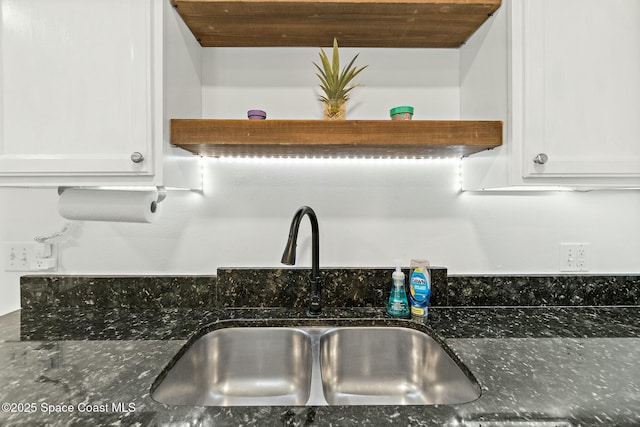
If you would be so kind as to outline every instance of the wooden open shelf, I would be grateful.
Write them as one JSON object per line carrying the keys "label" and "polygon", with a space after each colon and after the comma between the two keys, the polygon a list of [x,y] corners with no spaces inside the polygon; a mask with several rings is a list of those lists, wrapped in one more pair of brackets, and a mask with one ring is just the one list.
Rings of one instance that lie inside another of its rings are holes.
{"label": "wooden open shelf", "polygon": [[456,48],[465,42],[501,5],[501,0],[171,0],[187,25],[203,47],[224,47],[296,46],[331,47],[335,36],[341,47],[379,47]]}
{"label": "wooden open shelf", "polygon": [[340,121],[322,120],[242,120],[172,119],[171,124],[171,143],[196,154],[213,157],[228,156],[312,156],[335,157],[347,156],[372,157],[461,157],[502,145],[502,121],[440,121],[344,120]]}

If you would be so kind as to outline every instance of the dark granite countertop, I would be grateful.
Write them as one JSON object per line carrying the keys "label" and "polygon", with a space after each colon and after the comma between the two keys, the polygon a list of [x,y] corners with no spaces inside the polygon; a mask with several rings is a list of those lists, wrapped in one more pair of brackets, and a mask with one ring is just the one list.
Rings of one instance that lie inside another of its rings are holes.
{"label": "dark granite countertop", "polygon": [[[472,372],[482,387],[482,396],[474,402],[458,405],[396,406],[248,407],[191,407],[163,405],[150,399],[150,385],[192,334],[204,326],[225,319],[264,319],[305,317],[304,305],[294,304],[292,309],[278,307],[230,308],[206,297],[191,299],[179,308],[172,306],[177,297],[165,295],[169,285],[162,285],[162,295],[155,299],[145,289],[137,288],[134,295],[148,296],[143,301],[162,300],[161,305],[142,302],[119,304],[113,295],[131,293],[126,285],[100,298],[96,289],[87,290],[87,283],[64,279],[28,280],[23,289],[23,310],[0,317],[0,402],[11,404],[0,412],[0,426],[86,425],[149,426],[354,426],[561,426],[561,421],[583,426],[640,426],[640,308],[636,303],[638,278],[628,280],[612,279],[612,295],[624,303],[633,298],[627,306],[478,306],[447,307],[456,294],[482,301],[458,282],[442,284],[447,300],[436,301],[430,312],[428,325]],[[383,308],[377,308],[387,286],[386,280],[376,300],[370,300],[372,307],[326,307],[326,318],[389,318]],[[237,294],[201,278],[186,286],[202,297],[214,285],[216,294],[232,300]],[[356,286],[354,293],[345,293],[341,305],[349,305],[363,288]],[[473,288],[491,292],[493,301],[502,302],[485,282]],[[517,284],[528,293],[530,284],[520,278]],[[579,299],[591,294],[592,280]],[[515,423],[534,419],[538,424]]]}
{"label": "dark granite countertop", "polygon": [[[156,376],[178,351],[192,332],[218,319],[295,318],[305,314],[300,310],[266,309],[204,310],[190,309],[159,309],[133,313],[130,309],[89,310],[76,308],[49,310],[26,309],[0,318],[1,343],[0,402],[15,403],[14,411],[33,410],[33,413],[3,411],[0,415],[0,425],[54,425],[227,426],[305,426],[455,425],[456,420],[511,419],[568,420],[577,425],[607,425],[632,426],[640,424],[640,365],[636,362],[640,349],[640,307],[544,307],[446,308],[431,309],[429,324],[473,373],[482,386],[482,396],[474,402],[462,405],[410,406],[298,407],[178,407],[156,403],[149,396],[149,389]],[[327,317],[387,318],[383,309],[328,309]],[[70,413],[56,412],[56,405],[74,405]],[[53,405],[51,414],[43,411]]]}

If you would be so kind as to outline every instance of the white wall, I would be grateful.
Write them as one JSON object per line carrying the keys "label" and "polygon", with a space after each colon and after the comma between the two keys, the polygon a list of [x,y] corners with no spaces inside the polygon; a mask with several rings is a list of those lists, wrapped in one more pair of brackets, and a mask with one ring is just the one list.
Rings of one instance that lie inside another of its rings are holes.
{"label": "white wall", "polygon": [[[640,193],[631,191],[530,193],[461,193],[459,161],[345,161],[296,160],[264,161],[203,159],[204,183],[203,194],[173,191],[161,205],[162,215],[156,224],[74,223],[60,244],[60,274],[214,274],[218,266],[279,266],[292,215],[299,206],[307,204],[315,209],[320,220],[322,266],[392,266],[394,259],[428,258],[435,264],[448,267],[451,274],[551,274],[559,272],[559,243],[591,243],[591,273],[640,273]],[[317,60],[317,49],[206,49],[203,58],[203,117],[244,118],[248,109],[259,108],[267,110],[269,118],[319,118],[321,113],[311,61]],[[459,56],[457,51],[391,50],[363,49],[358,63],[372,65],[364,72],[347,112],[349,118],[387,118],[390,107],[406,103],[416,107],[416,118],[459,118]],[[29,240],[38,235],[49,235],[61,229],[66,221],[57,215],[57,192],[52,189],[0,189],[0,242]],[[0,314],[19,308],[19,273],[8,273],[0,266]],[[309,228],[306,221],[301,229],[299,265],[309,265]],[[349,59],[357,50],[344,49],[343,60]]]}
{"label": "white wall", "polygon": [[[424,257],[439,265],[447,266],[452,274],[502,273],[551,274],[559,272],[559,242],[586,242],[591,244],[591,273],[639,273],[640,244],[640,198],[637,192],[573,192],[502,194],[459,193],[457,163],[337,161],[236,162],[205,159],[205,194],[171,192],[162,205],[162,215],[156,224],[75,223],[60,245],[60,274],[214,274],[218,266],[278,266],[293,212],[304,203],[312,206],[318,214],[321,234],[321,265],[326,266],[391,266],[396,257],[407,263],[411,258]],[[57,215],[55,189],[1,189],[0,194],[0,235],[3,240],[25,240],[59,231],[66,221]],[[0,272],[1,295],[0,312],[8,312],[19,307],[18,273]],[[306,220],[301,227],[299,265],[309,265],[309,227]]]}
{"label": "white wall", "polygon": [[[320,92],[313,62],[320,64],[317,48],[213,48],[203,50],[203,118],[245,118],[248,109],[262,109],[267,111],[268,118],[289,119],[305,119],[322,118],[322,105],[316,100]],[[414,119],[455,119],[460,117],[460,57],[458,49],[370,49],[340,48],[341,65],[345,65],[357,54],[356,66],[369,65],[355,81],[361,86],[352,91],[352,98],[347,105],[347,119],[389,119],[389,109],[399,105],[411,105],[415,107]],[[325,52],[331,56],[331,49],[326,48]]]}

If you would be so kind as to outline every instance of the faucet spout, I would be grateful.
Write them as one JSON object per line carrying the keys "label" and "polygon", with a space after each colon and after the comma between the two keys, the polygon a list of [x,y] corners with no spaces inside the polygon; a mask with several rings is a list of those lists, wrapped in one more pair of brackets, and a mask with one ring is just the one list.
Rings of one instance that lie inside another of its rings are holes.
{"label": "faucet spout", "polygon": [[312,268],[310,284],[310,295],[309,310],[308,314],[311,316],[319,316],[321,313],[321,283],[319,271],[319,228],[316,214],[309,206],[303,206],[296,211],[291,223],[288,240],[283,254],[281,262],[287,265],[294,265],[296,260],[296,249],[298,232],[300,224],[304,216],[308,216],[311,223],[312,233]]}

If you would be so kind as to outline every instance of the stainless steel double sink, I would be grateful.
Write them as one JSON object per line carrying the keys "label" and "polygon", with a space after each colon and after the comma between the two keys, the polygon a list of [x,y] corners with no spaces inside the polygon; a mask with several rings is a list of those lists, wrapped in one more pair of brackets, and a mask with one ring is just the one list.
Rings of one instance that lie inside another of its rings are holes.
{"label": "stainless steel double sink", "polygon": [[152,398],[161,403],[176,405],[217,406],[311,406],[334,405],[406,405],[459,404],[472,401],[480,397],[480,388],[476,380],[445,344],[434,338],[425,331],[408,327],[410,322],[397,322],[398,326],[382,325],[372,320],[355,327],[341,319],[334,322],[327,320],[322,324],[285,320],[247,322],[218,323],[215,330],[204,331],[190,340],[158,377],[151,388]]}

